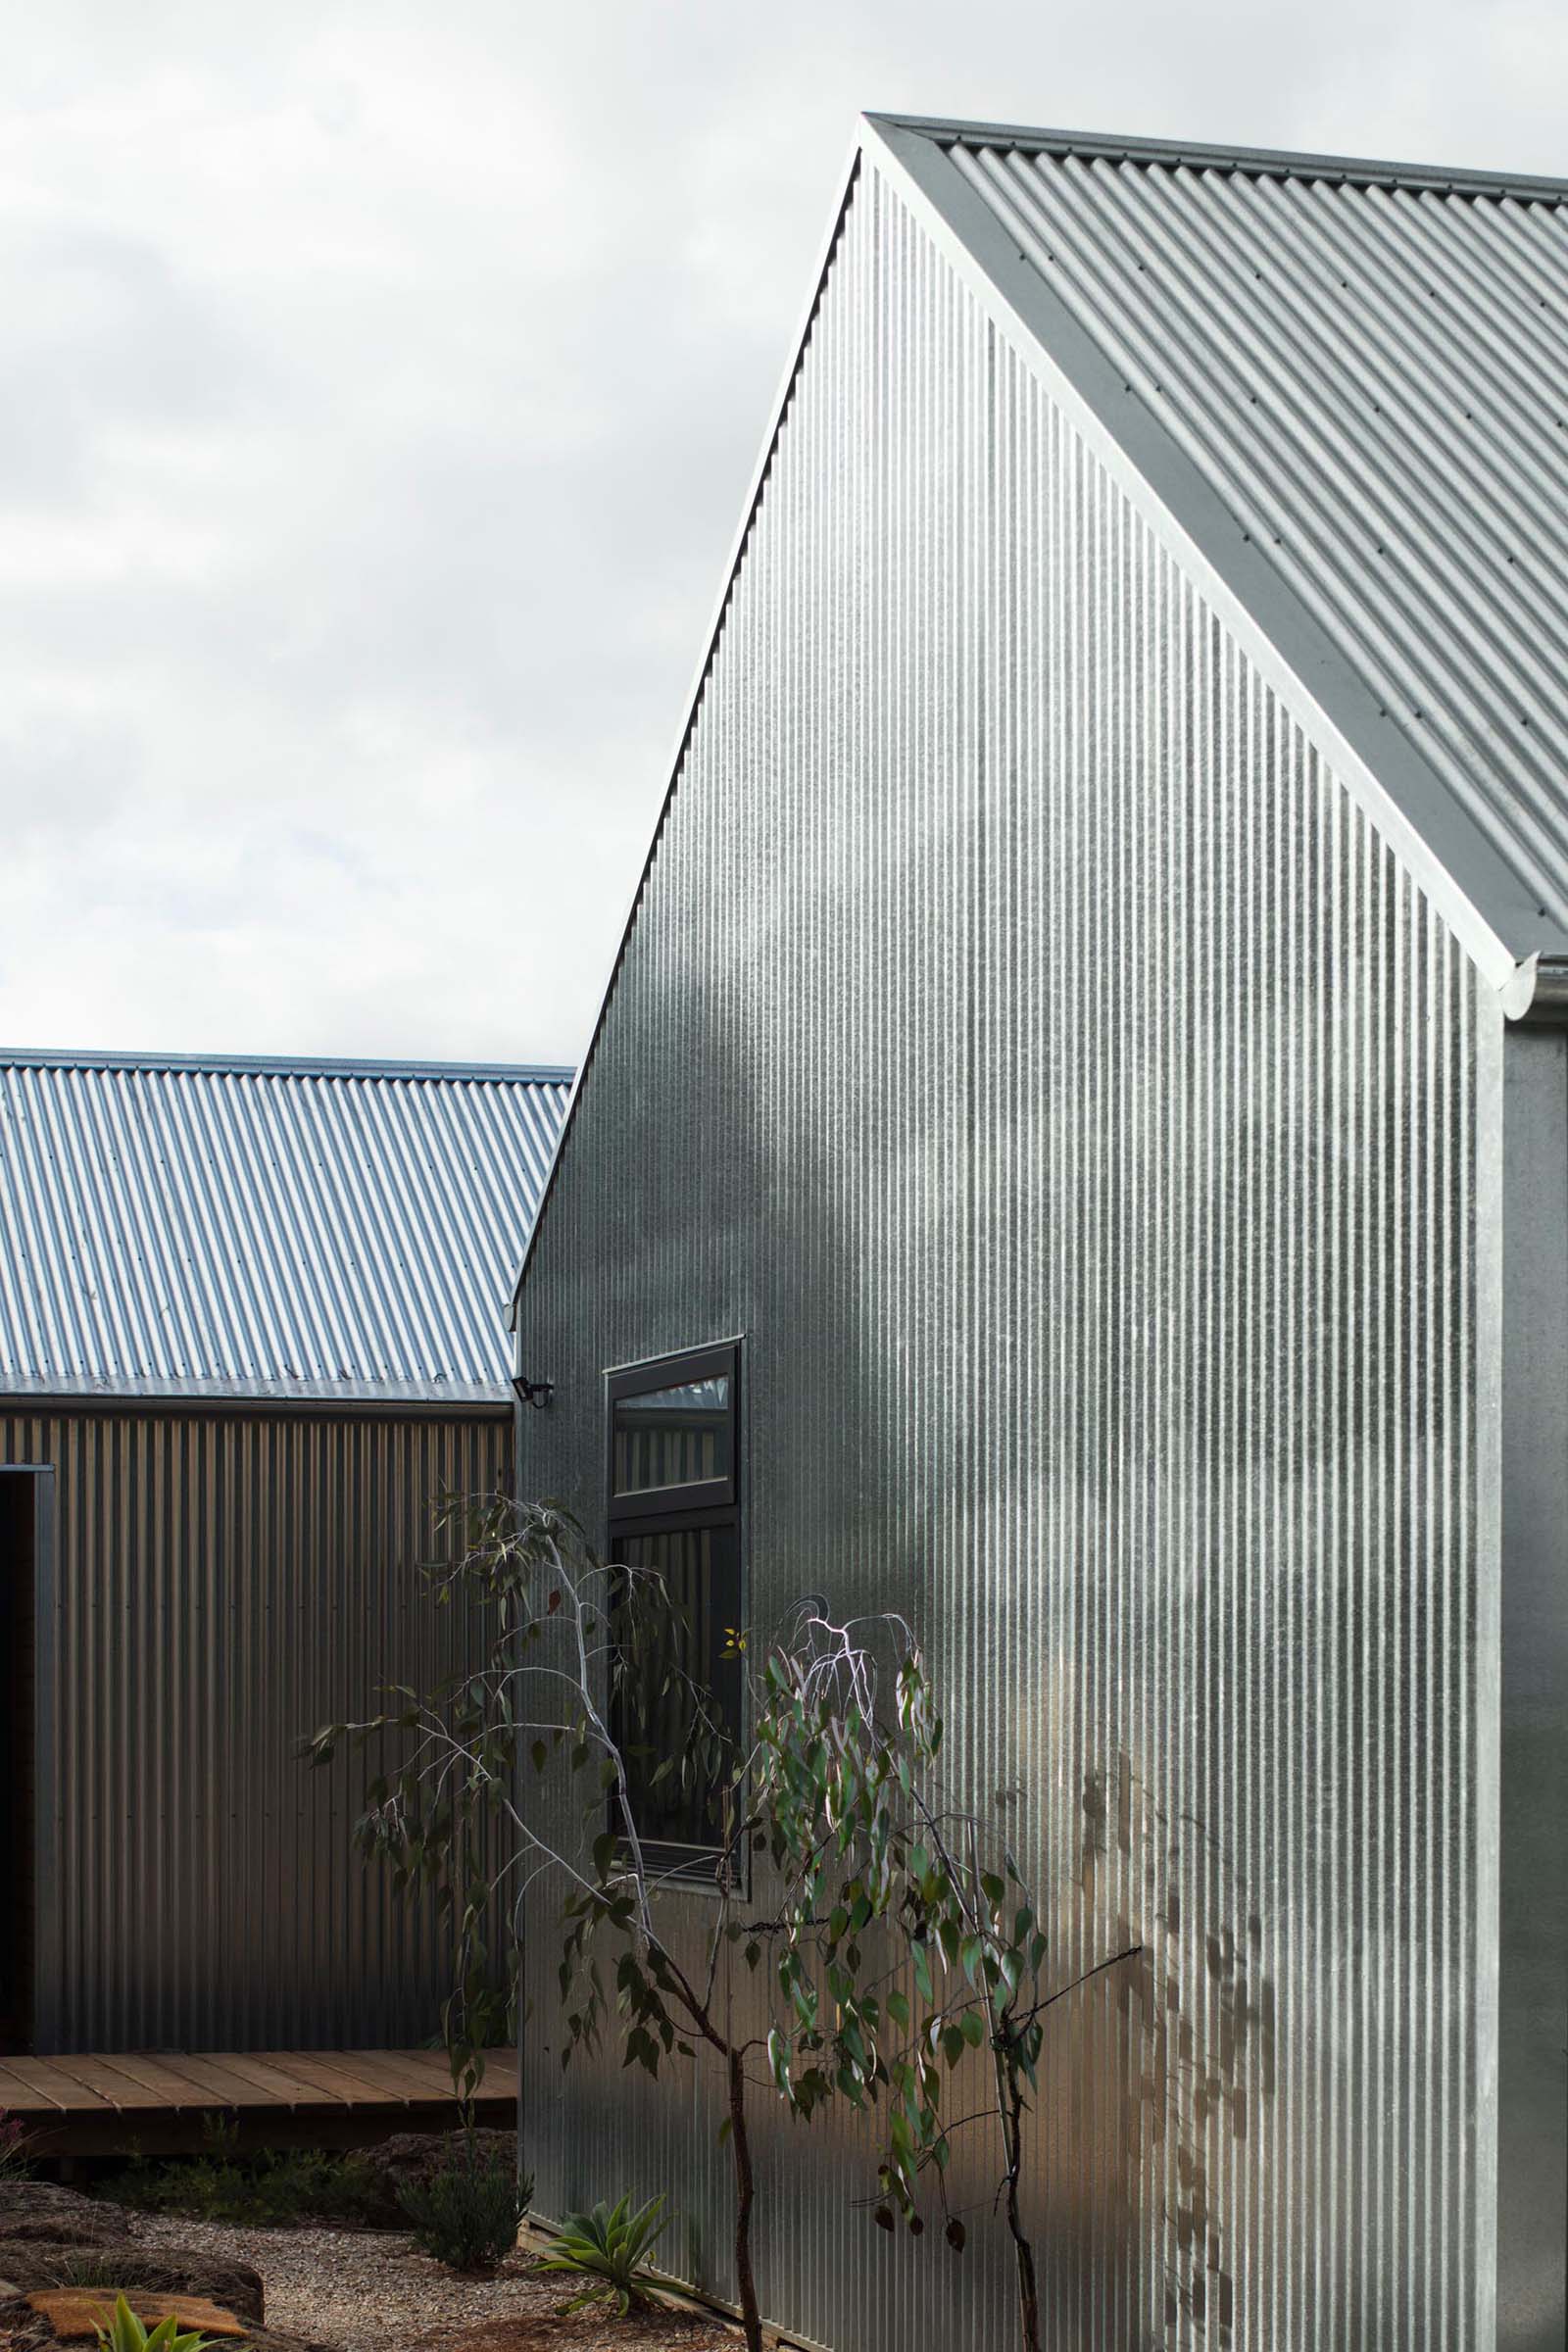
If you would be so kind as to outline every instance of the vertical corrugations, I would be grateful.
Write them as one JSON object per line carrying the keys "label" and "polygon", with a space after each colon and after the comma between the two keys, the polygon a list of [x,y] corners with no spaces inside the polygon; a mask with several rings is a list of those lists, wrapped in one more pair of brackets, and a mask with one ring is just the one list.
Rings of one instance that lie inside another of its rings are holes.
{"label": "vertical corrugations", "polygon": [[[750,1617],[765,1629],[803,1589],[913,1612],[953,1694],[954,1766],[981,1803],[998,1788],[1041,1888],[1063,1978],[1135,1941],[1141,1962],[1052,2013],[1034,2184],[1053,2345],[1218,2344],[1305,2352],[1471,2345],[1485,2294],[1483,2015],[1476,1981],[1479,1507],[1476,1064],[1484,1024],[1471,968],[1316,751],[919,233],[868,172],[851,209],[521,1299],[523,1356],[559,1384],[552,1411],[524,1416],[523,1482],[602,1517],[602,1367],[741,1331],[747,1336]],[[1006,2342],[1011,2280],[991,2207],[996,2152],[966,2133],[954,2186],[974,2227],[965,2261],[868,2229],[862,2136],[841,2124],[800,2139],[763,2098],[760,2268],[780,2320],[854,2352]],[[527,2132],[545,2203],[668,2190],[691,2227],[691,2267],[723,2286],[729,2200],[710,2078],[656,2090],[604,2060],[558,2082],[549,1913],[540,1896],[525,1931],[535,2000]]]}
{"label": "vertical corrugations", "polygon": [[334,1716],[374,1713],[389,1683],[432,1689],[464,1665],[474,1629],[428,1603],[418,1570],[436,1556],[433,1509],[444,1493],[492,1493],[508,1481],[511,1433],[505,1421],[256,1416],[0,1413],[0,1460],[56,1468],[56,1685],[47,1701],[56,1749],[38,1798],[55,1812],[56,1881],[39,1890],[58,2048],[407,2045],[432,2036],[448,1980],[442,1936],[428,1907],[393,1900],[384,1873],[366,1869],[351,1843],[366,1771],[348,1763],[314,1773],[295,1754],[298,1739]]}

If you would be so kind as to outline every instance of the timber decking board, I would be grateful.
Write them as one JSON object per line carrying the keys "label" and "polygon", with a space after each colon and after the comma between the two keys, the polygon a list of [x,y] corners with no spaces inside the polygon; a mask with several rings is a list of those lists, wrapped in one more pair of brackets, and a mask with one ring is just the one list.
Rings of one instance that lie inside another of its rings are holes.
{"label": "timber decking board", "polygon": [[28,2098],[13,2094],[11,2083],[19,2084],[24,2094],[30,2090],[35,2093],[39,2107],[68,2112],[79,2109],[103,2111],[108,2104],[101,2097],[47,2061],[13,2055],[3,2061],[7,2106],[15,2113],[28,2112]]}
{"label": "timber decking board", "polygon": [[4,2063],[0,2063],[0,2108],[12,2114],[47,2112],[57,2114],[65,2112],[63,2106],[10,2071]]}
{"label": "timber decking board", "polygon": [[319,2093],[273,2060],[240,2053],[224,2052],[213,2055],[212,2062],[242,2081],[252,2082],[263,2097],[276,2098],[291,2108],[319,2105]]}
{"label": "timber decking board", "polygon": [[349,2109],[365,2103],[373,2086],[355,2077],[327,2053],[288,2051],[269,2053],[270,2062],[284,2068],[302,2082],[313,2087],[318,2099],[337,2100]]}
{"label": "timber decking board", "polygon": [[[40,2116],[97,2112],[107,2117],[158,2111],[176,2113],[196,2109],[295,2108],[328,2113],[379,2107],[393,2112],[411,2106],[457,2106],[445,2053],[423,2050],[403,2052],[83,2053],[45,2059],[14,2054],[0,2059],[0,2109]],[[510,2103],[514,2096],[515,2051],[492,2050],[479,2095],[480,2104]]]}
{"label": "timber decking board", "polygon": [[122,2105],[131,2111],[157,2110],[179,2113],[208,2104],[202,2093],[180,2077],[172,2074],[167,2063],[155,2057],[145,2057],[130,2053],[116,2053],[112,2056],[94,2054],[97,2063],[123,2076],[138,2094]]}
{"label": "timber decking board", "polygon": [[225,2109],[252,2106],[289,2106],[290,2102],[274,2090],[259,2088],[211,2056],[181,2053],[177,2056],[160,2057],[158,2064],[200,2094],[203,2106]]}
{"label": "timber decking board", "polygon": [[443,2057],[439,2062],[439,2076],[415,2064],[400,2064],[390,2053],[354,2053],[348,2062],[357,2077],[372,2086],[381,2098],[404,2105],[454,2098],[450,2074]]}
{"label": "timber decking board", "polygon": [[54,2057],[49,2063],[55,2070],[68,2076],[118,2111],[144,2104],[146,2095],[144,2087],[109,2061],[89,2055],[69,2055]]}
{"label": "timber decking board", "polygon": [[[368,2106],[407,2106],[413,2098],[427,2094],[400,2087],[365,2066],[363,2055],[292,2053],[291,2060],[313,2059],[316,2071],[323,2080],[323,2097],[328,2088],[344,2098],[352,2111]],[[450,2082],[446,2093],[450,2097]]]}

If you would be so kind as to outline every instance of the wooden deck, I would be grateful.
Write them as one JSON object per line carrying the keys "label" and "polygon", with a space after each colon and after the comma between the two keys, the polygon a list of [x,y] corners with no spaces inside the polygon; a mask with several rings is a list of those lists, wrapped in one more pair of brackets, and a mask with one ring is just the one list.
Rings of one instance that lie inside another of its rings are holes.
{"label": "wooden deck", "polygon": [[[232,2125],[242,2145],[361,2145],[402,2131],[452,2129],[459,2117],[444,2051],[110,2053],[0,2058],[0,2110],[22,2117],[34,2134],[35,2152],[48,2156],[151,2154],[197,2150],[217,2121]],[[514,2128],[516,2120],[516,2058],[514,2050],[489,2051],[476,2118],[486,2128]]]}

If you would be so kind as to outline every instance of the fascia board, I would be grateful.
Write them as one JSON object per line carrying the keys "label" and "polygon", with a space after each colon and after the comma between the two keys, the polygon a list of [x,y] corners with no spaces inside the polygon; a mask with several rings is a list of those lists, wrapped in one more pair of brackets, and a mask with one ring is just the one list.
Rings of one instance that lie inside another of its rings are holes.
{"label": "fascia board", "polygon": [[969,184],[937,138],[885,117],[866,122],[865,158],[906,205],[1258,670],[1305,730],[1511,1011],[1518,999],[1524,960],[1568,947],[1484,832],[1432,768],[1197,466]]}

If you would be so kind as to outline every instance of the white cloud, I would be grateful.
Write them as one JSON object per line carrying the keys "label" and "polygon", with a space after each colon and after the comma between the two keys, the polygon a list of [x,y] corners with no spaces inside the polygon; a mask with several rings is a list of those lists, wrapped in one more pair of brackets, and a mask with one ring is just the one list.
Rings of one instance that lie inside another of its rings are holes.
{"label": "white cloud", "polygon": [[790,12],[710,0],[535,12],[508,4],[124,8],[62,0],[6,42],[0,160],[0,1041],[563,1058],[579,1052],[642,855],[717,577],[861,104],[1084,125],[1560,170],[1568,24],[1554,5],[1166,6],[1151,0],[1051,10],[1032,0],[811,0]]}

